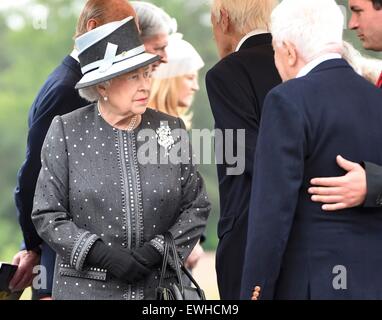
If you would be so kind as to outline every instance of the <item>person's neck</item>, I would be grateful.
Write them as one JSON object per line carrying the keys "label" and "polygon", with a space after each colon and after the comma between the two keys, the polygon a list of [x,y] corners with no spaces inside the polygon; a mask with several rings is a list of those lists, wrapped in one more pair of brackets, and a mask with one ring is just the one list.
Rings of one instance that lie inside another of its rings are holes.
{"label": "person's neck", "polygon": [[247,34],[235,33],[234,33],[231,38],[231,53],[235,52],[237,47],[240,42],[246,35]]}
{"label": "person's neck", "polygon": [[104,120],[108,123],[113,127],[122,130],[127,130],[132,123],[135,122],[135,125],[130,129],[132,130],[136,128],[139,124],[141,120],[141,115],[137,115],[130,112],[127,114],[121,114],[114,110],[115,109],[107,102],[98,101],[98,111]]}
{"label": "person's neck", "polygon": [[232,32],[230,33],[225,35],[227,40],[226,39],[224,47],[222,47],[219,53],[220,59],[222,59],[231,54],[234,53],[238,45],[241,40],[245,35],[236,32]]}

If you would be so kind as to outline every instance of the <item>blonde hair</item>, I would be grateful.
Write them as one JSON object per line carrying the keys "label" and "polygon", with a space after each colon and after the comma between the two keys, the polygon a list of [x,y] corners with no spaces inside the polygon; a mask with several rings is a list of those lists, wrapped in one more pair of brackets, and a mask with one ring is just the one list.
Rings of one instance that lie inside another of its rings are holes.
{"label": "blonde hair", "polygon": [[353,68],[358,74],[362,76],[369,81],[374,84],[378,81],[380,74],[382,70],[382,61],[377,59],[362,56],[362,54],[352,46],[349,42],[343,41],[343,57]]}
{"label": "blonde hair", "polygon": [[192,119],[193,115],[187,107],[179,107],[179,97],[178,92],[182,81],[185,76],[181,76],[164,79],[153,79],[152,81],[151,92],[149,100],[148,107],[164,113],[168,114],[172,116],[181,118],[184,122],[187,130],[190,130],[192,126]]}
{"label": "blonde hair", "polygon": [[279,1],[277,0],[240,0],[236,1],[230,0],[214,0],[211,11],[218,23],[221,17],[220,10],[225,9],[229,16],[232,23],[235,27],[236,31],[242,34],[246,34],[255,29],[262,29],[269,30],[270,18],[272,11],[277,5]]}

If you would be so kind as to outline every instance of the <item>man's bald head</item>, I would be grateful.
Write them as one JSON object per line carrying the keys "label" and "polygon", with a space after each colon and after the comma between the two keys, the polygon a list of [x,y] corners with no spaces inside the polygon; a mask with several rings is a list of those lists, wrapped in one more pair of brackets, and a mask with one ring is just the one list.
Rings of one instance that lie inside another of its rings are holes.
{"label": "man's bald head", "polygon": [[136,16],[135,12],[133,8],[127,0],[88,0],[85,5],[82,11],[78,20],[75,37],[73,38],[77,38],[85,33],[102,25],[111,22],[121,20],[129,16]]}

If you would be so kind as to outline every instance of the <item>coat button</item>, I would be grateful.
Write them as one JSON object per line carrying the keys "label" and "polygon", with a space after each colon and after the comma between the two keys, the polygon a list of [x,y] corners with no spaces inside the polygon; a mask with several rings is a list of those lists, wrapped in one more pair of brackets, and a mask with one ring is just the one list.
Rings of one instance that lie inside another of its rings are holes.
{"label": "coat button", "polygon": [[260,286],[256,286],[253,290],[251,300],[258,300],[259,296],[260,296],[261,288]]}

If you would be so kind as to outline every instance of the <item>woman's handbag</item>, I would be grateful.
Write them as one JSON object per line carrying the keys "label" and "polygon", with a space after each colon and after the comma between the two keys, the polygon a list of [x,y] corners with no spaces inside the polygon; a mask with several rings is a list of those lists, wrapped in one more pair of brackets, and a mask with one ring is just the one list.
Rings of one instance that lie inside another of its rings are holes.
{"label": "woman's handbag", "polygon": [[[197,283],[190,273],[184,266],[181,262],[177,253],[174,240],[172,235],[169,231],[164,234],[164,251],[162,267],[160,279],[158,288],[156,289],[157,299],[160,300],[205,300],[204,292]],[[176,273],[176,282],[169,285],[164,285],[165,281],[164,282],[166,271],[168,266],[169,258],[172,250],[172,255]],[[182,279],[181,271],[188,277],[195,287],[185,286]]]}

